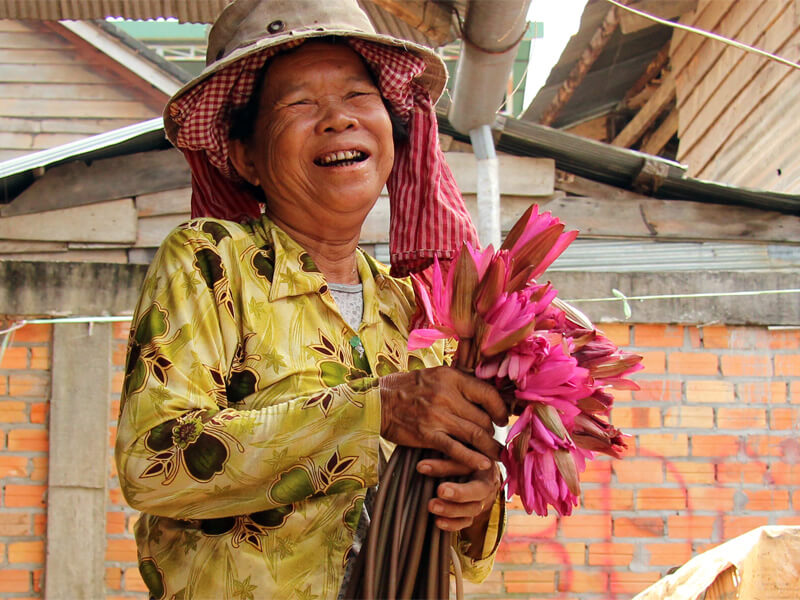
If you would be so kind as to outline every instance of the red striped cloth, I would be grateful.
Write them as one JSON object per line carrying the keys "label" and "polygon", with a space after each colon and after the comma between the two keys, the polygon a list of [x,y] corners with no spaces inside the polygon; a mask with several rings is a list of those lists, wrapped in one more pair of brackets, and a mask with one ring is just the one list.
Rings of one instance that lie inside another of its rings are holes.
{"label": "red striped cloth", "polygon": [[[396,150],[394,166],[387,182],[390,198],[390,255],[393,275],[400,276],[425,269],[435,256],[445,260],[453,259],[465,240],[477,246],[477,234],[438,142],[438,128],[435,112],[428,91],[412,80],[426,68],[423,60],[404,50],[356,39],[348,39],[349,43],[365,60],[376,75],[382,93],[396,114],[408,122],[410,141]],[[233,109],[245,105],[252,93],[258,72],[278,48],[271,48],[233,63],[187,93],[171,106],[171,116],[180,126],[176,145],[183,151],[192,170],[192,217],[205,216],[240,221],[260,216],[260,199],[241,179],[228,159],[228,139],[230,115]],[[295,47],[303,41],[289,42]]]}

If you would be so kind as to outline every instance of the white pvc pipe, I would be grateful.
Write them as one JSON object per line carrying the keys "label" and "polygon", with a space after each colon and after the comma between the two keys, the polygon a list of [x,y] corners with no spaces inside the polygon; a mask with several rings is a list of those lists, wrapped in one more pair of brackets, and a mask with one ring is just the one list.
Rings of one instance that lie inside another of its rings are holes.
{"label": "white pvc pipe", "polygon": [[499,248],[501,240],[500,209],[499,166],[494,146],[491,129],[487,124],[469,131],[473,148],[477,161],[477,209],[478,213],[477,226],[479,238],[482,246],[493,245],[495,249]]}

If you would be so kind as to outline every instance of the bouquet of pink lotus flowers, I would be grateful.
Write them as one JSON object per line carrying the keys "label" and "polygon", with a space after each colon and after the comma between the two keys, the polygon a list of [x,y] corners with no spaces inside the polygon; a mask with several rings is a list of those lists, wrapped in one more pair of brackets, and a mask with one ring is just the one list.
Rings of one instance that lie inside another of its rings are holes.
{"label": "bouquet of pink lotus flowers", "polygon": [[[549,213],[540,214],[534,204],[517,222],[498,251],[490,246],[481,252],[465,244],[446,275],[437,260],[429,272],[430,281],[412,276],[425,327],[410,332],[409,350],[425,347],[440,339],[456,339],[457,345],[452,366],[494,384],[509,405],[510,412],[518,417],[509,432],[501,459],[507,470],[507,495],[519,495],[526,512],[546,516],[550,505],[561,515],[570,515],[580,493],[579,476],[596,451],[619,458],[626,446],[622,433],[605,419],[613,403],[612,389],[639,389],[627,376],[640,369],[641,356],[623,352],[591,324],[586,316],[556,297],[557,291],[549,284],[536,281],[577,235],[576,231],[564,232],[564,225]],[[366,580],[355,597],[448,597],[451,559],[460,598],[460,581],[457,558],[449,556],[450,535],[435,528],[424,508],[435,487],[413,469],[421,451],[398,447],[383,476],[368,539],[365,570],[358,575]],[[420,568],[420,556],[426,544],[432,564]],[[389,542],[390,529],[395,539]]]}

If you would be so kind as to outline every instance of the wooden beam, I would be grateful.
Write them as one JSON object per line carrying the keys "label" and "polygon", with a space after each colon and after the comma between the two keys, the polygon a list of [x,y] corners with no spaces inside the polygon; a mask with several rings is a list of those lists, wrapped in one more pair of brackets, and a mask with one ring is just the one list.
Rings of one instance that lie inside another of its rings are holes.
{"label": "wooden beam", "polygon": [[443,4],[426,0],[368,0],[417,29],[430,39],[441,45],[451,40],[452,12]]}
{"label": "wooden beam", "polygon": [[600,55],[616,29],[619,22],[617,6],[612,6],[605,16],[600,26],[593,35],[588,45],[566,79],[562,83],[555,96],[543,113],[539,120],[540,124],[551,125],[556,119],[585,77],[591,67]]}
{"label": "wooden beam", "polygon": [[620,103],[622,108],[626,107],[628,102],[639,94],[655,77],[659,76],[662,70],[667,64],[669,60],[669,56],[670,42],[667,42],[661,49],[651,62],[647,66],[642,74],[626,93]]}
{"label": "wooden beam", "polygon": [[565,192],[573,196],[579,196],[601,198],[612,200],[625,200],[630,201],[649,200],[650,197],[620,188],[581,177],[561,170],[557,170],[555,188]]}
{"label": "wooden beam", "polygon": [[44,176],[35,182],[13,201],[0,209],[0,215],[7,216],[29,214],[56,209],[79,206],[189,186],[192,180],[189,167],[179,150],[169,150],[145,152],[95,161],[89,165],[79,161],[58,166],[48,170]]}
{"label": "wooden beam", "polygon": [[[695,9],[697,5],[697,0],[670,0],[665,2],[664,0],[639,0],[629,4],[634,8],[664,19],[671,20]],[[620,18],[620,28],[622,33],[626,35],[649,27],[658,25],[656,22],[639,16],[624,10]]]}
{"label": "wooden beam", "polygon": [[133,200],[123,199],[104,203],[85,206],[81,206],[32,214],[0,218],[0,240],[100,242],[132,243],[136,240],[137,226],[137,218]]}
{"label": "wooden beam", "polygon": [[[500,154],[498,158],[498,162],[500,189],[501,194],[528,196],[546,196],[553,193],[555,177],[555,161],[551,159],[525,157]],[[445,158],[453,174],[460,191],[464,194],[477,194],[477,161],[474,154],[463,152],[446,152]]]}
{"label": "wooden beam", "polygon": [[647,154],[658,155],[666,145],[678,131],[679,113],[677,108],[673,108],[669,114],[641,147],[641,151]]}
{"label": "wooden beam", "polygon": [[611,143],[615,146],[622,147],[631,147],[652,124],[675,97],[675,83],[673,75],[669,74],[664,79],[660,87],[636,115]]}

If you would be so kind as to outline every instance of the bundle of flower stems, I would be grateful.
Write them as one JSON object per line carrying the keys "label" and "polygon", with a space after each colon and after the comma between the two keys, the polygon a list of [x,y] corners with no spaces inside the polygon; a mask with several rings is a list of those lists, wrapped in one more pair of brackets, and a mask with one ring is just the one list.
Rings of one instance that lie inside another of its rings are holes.
{"label": "bundle of flower stems", "polygon": [[[437,340],[451,338],[458,342],[451,365],[494,385],[517,418],[509,432],[501,458],[507,472],[507,495],[519,495],[526,512],[546,516],[550,506],[562,515],[570,515],[580,493],[579,474],[596,451],[618,458],[626,447],[623,434],[606,420],[614,401],[610,389],[639,389],[625,376],[640,369],[641,356],[623,352],[591,324],[584,314],[558,299],[550,283],[539,284],[536,280],[577,236],[577,232],[564,232],[564,224],[548,213],[539,214],[535,204],[515,224],[501,248],[478,251],[465,244],[446,275],[435,261],[428,280],[414,275],[414,288],[427,325],[410,332],[409,351],[428,346]],[[417,462],[436,453],[398,446],[381,477],[365,549],[360,554],[350,598],[448,598],[451,567],[455,577],[457,597],[461,597],[460,563],[451,546],[451,534],[438,529],[427,507],[440,481],[416,473]]]}

